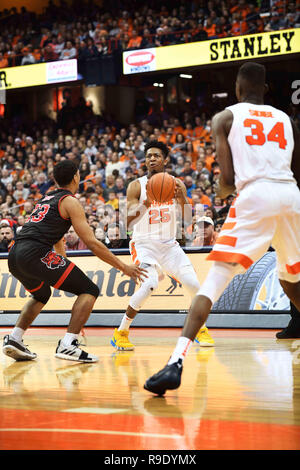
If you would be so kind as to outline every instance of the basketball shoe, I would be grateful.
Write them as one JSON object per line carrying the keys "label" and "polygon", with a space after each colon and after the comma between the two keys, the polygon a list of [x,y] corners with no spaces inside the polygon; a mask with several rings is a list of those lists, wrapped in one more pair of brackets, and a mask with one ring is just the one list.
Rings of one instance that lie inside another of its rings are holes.
{"label": "basketball shoe", "polygon": [[157,373],[152,376],[145,382],[144,387],[146,390],[161,396],[165,394],[166,390],[171,390],[176,389],[180,386],[181,382],[181,378],[183,367],[182,363],[182,359],[178,359],[178,361],[172,364],[168,365],[168,364],[161,370]]}
{"label": "basketball shoe", "polygon": [[213,347],[214,345],[214,340],[210,335],[207,327],[202,327],[197,334],[194,340],[199,346],[209,347]]}
{"label": "basketball shoe", "polygon": [[276,333],[276,338],[279,339],[287,339],[300,338],[300,319],[298,319],[292,318],[289,323],[288,326],[281,331]]}
{"label": "basketball shoe", "polygon": [[36,353],[32,353],[24,344],[22,339],[22,341],[18,341],[14,339],[11,335],[6,335],[3,340],[3,346],[2,350],[4,354],[16,360],[17,361],[25,361],[32,360],[36,359],[37,355]]}
{"label": "basketball shoe", "polygon": [[100,359],[96,356],[88,353],[80,348],[80,344],[77,339],[74,339],[70,345],[65,345],[60,339],[57,346],[56,351],[55,357],[62,359],[70,360],[79,362],[90,363],[96,362]]}
{"label": "basketball shoe", "polygon": [[113,347],[120,351],[127,351],[134,350],[134,345],[130,342],[128,338],[129,332],[128,330],[120,330],[120,331],[116,328],[114,332],[113,336],[110,342]]}

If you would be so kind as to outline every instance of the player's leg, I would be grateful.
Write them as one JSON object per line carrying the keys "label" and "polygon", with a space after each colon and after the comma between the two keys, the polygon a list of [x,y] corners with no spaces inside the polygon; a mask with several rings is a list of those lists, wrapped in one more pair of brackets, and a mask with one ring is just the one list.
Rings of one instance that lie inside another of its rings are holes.
{"label": "player's leg", "polygon": [[239,270],[239,265],[229,263],[215,262],[209,272],[206,279],[193,301],[188,314],[186,318],[182,333],[178,340],[175,348],[166,366],[160,371],[147,380],[143,388],[159,395],[163,395],[167,389],[175,389],[180,386],[183,363],[184,359],[188,353],[199,330],[205,322],[210,312],[212,306],[218,299],[229,283]]}
{"label": "player's leg", "polygon": [[[18,259],[18,256],[23,254],[20,248],[15,246],[10,252],[8,260],[9,269],[12,275],[21,282],[25,289],[31,293],[33,297],[26,302],[20,313],[15,326],[10,334],[4,337],[3,346],[3,353],[19,361],[34,360],[38,355],[30,351],[23,343],[23,337],[26,331],[31,325],[49,299],[51,294],[51,289],[45,282],[27,275],[22,268],[22,265]],[[34,260],[32,260],[32,266],[34,266]],[[35,272],[34,267],[31,272]]]}
{"label": "player's leg", "polygon": [[157,259],[155,247],[155,242],[151,241],[146,247],[143,243],[131,241],[130,246],[130,250],[132,262],[138,264],[146,270],[148,278],[146,278],[142,281],[138,290],[131,297],[129,304],[118,328],[115,328],[111,341],[111,345],[118,350],[123,351],[133,350],[134,346],[129,339],[129,329],[134,319],[143,305],[152,293],[158,286],[158,273],[156,267],[157,263]]}
{"label": "player's leg", "polygon": [[140,266],[145,269],[148,277],[143,280],[139,288],[132,296],[126,311],[121,321],[119,328],[115,329],[113,336],[111,340],[111,345],[115,347],[118,350],[124,351],[133,350],[134,346],[129,340],[129,329],[133,320],[136,316],[146,301],[157,288],[158,286],[158,272],[156,266],[145,263],[141,263]]}
{"label": "player's leg", "polygon": [[234,276],[240,272],[240,266],[245,271],[266,252],[272,241],[276,228],[276,219],[268,215],[268,209],[273,207],[272,193],[267,191],[268,199],[264,196],[261,201],[261,212],[265,209],[268,216],[263,218],[256,208],[252,201],[261,194],[256,187],[249,186],[241,194],[234,210],[230,211],[225,226],[212,251],[206,258],[215,262],[196,297],[193,301],[180,337],[168,363],[162,370],[155,374],[146,381],[144,387],[147,390],[157,394],[164,394],[166,390],[180,387],[183,362],[199,329],[205,322],[210,312],[212,306],[218,299]]}
{"label": "player's leg", "polygon": [[99,287],[91,281],[77,266],[72,264],[72,269],[66,268],[67,275],[62,274],[60,279],[64,278],[62,282],[58,281],[54,284],[54,287],[58,287],[58,283],[60,289],[74,294],[78,296],[72,307],[71,316],[67,331],[62,339],[58,343],[55,356],[58,358],[81,362],[88,362],[90,363],[98,361],[98,357],[82,350],[78,340],[78,336],[91,314],[94,304],[99,294]]}
{"label": "player's leg", "polygon": [[[273,243],[277,256],[277,270],[280,283],[285,293],[290,300],[291,312],[291,319],[286,328],[276,334],[277,339],[300,338],[300,250],[300,243],[299,239],[300,223],[300,219],[299,212],[295,214],[283,214],[277,228],[274,238]],[[291,200],[297,201],[297,193],[293,198],[291,195]]]}
{"label": "player's leg", "polygon": [[294,283],[282,280],[279,281],[285,293],[289,298],[291,302],[291,319],[287,327],[281,332],[277,333],[276,337],[279,339],[283,339],[300,338],[300,316],[299,312],[300,308],[300,281]]}
{"label": "player's leg", "polygon": [[[168,253],[165,253],[162,264],[163,269],[167,272],[183,285],[188,291],[192,300],[200,289],[200,284],[193,266],[188,257],[179,245],[175,245],[169,249]],[[205,323],[204,323],[199,330],[195,338],[195,342],[200,346],[206,347],[210,347],[214,346],[214,340],[211,336]]]}

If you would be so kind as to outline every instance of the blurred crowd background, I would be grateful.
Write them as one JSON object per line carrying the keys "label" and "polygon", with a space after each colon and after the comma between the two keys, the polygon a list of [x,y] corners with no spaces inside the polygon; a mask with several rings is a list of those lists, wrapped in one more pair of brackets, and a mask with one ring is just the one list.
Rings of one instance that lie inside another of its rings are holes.
{"label": "blurred crowd background", "polygon": [[[181,245],[191,247],[212,246],[223,224],[234,195],[222,200],[216,196],[215,187],[220,171],[211,134],[211,121],[213,110],[202,109],[195,103],[179,116],[170,114],[165,110],[147,114],[137,113],[136,120],[127,126],[105,113],[95,114],[91,106],[81,97],[76,107],[64,106],[55,121],[46,116],[33,123],[20,116],[1,118],[0,135],[0,252],[5,252],[33,209],[37,200],[54,188],[53,166],[62,159],[71,159],[77,162],[80,170],[81,182],[77,197],[84,208],[87,219],[97,238],[111,248],[127,248],[131,237],[121,216],[128,183],[146,174],[144,145],[151,140],[163,140],[170,148],[170,160],[165,170],[182,180],[186,186],[188,198],[193,208],[193,221],[187,226],[178,221],[178,240]],[[37,62],[89,57],[108,53],[112,50],[156,46],[289,28],[299,27],[299,3],[283,1],[247,3],[243,0],[174,2],[168,1],[161,3],[148,1],[146,5],[136,1],[114,1],[112,6],[99,8],[91,1],[85,2],[75,1],[70,5],[61,0],[58,5],[49,0],[48,6],[40,16],[23,8],[19,12],[14,8],[0,12],[0,67],[31,64]],[[86,249],[71,227],[65,238],[66,250]],[[292,107],[287,110],[299,125],[299,108]]]}

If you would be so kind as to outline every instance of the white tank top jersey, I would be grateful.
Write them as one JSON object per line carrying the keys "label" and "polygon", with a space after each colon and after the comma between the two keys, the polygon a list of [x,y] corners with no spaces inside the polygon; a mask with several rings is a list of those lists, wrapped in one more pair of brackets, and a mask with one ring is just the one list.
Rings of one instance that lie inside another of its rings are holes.
{"label": "white tank top jersey", "polygon": [[228,138],[228,140],[231,150],[235,175],[235,186],[239,192],[247,183],[260,179],[275,180],[285,182],[295,182],[291,168],[291,163],[294,146],[294,142],[292,126],[288,115],[281,111],[269,105],[259,105],[248,103],[240,103],[226,108],[232,112],[233,116],[232,126]]}
{"label": "white tank top jersey", "polygon": [[[134,225],[132,239],[134,241],[142,241],[147,243],[148,240],[154,240],[167,241],[176,240],[176,203],[174,198],[169,203],[158,203],[154,202],[147,210],[141,219]],[[144,176],[138,179],[141,189],[139,202],[141,203],[147,199],[146,191],[146,187],[148,179],[147,175]]]}

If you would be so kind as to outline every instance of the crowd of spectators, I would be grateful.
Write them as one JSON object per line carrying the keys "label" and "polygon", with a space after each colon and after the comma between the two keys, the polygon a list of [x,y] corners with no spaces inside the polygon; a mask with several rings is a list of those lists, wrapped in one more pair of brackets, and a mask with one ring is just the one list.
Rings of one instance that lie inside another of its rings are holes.
{"label": "crowd of spectators", "polygon": [[188,2],[179,0],[176,4],[170,0],[163,2],[152,0],[145,3],[134,1],[117,1],[101,7],[91,0],[85,1],[75,0],[71,3],[61,0],[57,3],[51,0],[42,14],[37,14],[22,7],[19,13],[16,8],[0,11],[0,68],[74,58],[82,61],[121,50],[162,46],[232,36],[299,27],[300,23],[299,3],[292,1],[244,0],[192,0]]}
{"label": "crowd of spectators", "polygon": [[[127,229],[125,218],[126,189],[131,181],[146,174],[144,147],[147,142],[157,140],[165,142],[170,147],[170,160],[165,170],[182,180],[186,187],[189,200],[193,207],[193,221],[189,226],[185,226],[178,217],[178,241],[183,246],[195,246],[212,245],[215,238],[215,232],[219,231],[227,214],[232,198],[223,201],[215,195],[215,186],[220,172],[218,164],[215,160],[215,149],[211,139],[210,119],[203,114],[192,116],[185,112],[182,121],[171,116],[163,122],[162,126],[154,127],[145,118],[138,124],[133,124],[127,127],[113,125],[103,122],[101,126],[91,126],[87,122],[79,131],[76,127],[69,132],[45,125],[44,129],[34,129],[31,135],[19,130],[14,134],[2,130],[0,148],[0,251],[6,251],[11,240],[10,235],[15,235],[24,224],[39,198],[56,187],[53,178],[53,166],[62,159],[71,159],[78,163],[81,181],[77,197],[84,208],[88,222],[94,231],[97,238],[112,248],[128,248],[131,234]],[[65,239],[67,250],[86,248],[71,228]]]}

